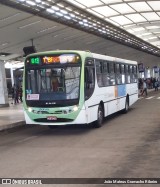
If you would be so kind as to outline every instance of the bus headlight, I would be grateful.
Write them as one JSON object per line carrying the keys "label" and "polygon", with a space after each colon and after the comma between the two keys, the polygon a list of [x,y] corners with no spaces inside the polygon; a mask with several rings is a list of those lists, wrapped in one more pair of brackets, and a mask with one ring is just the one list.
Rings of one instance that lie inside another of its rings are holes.
{"label": "bus headlight", "polygon": [[30,112],[32,112],[32,108],[29,107],[28,110]]}
{"label": "bus headlight", "polygon": [[64,114],[68,114],[72,112],[76,112],[78,110],[78,106],[76,105],[71,109],[63,109],[62,112]]}
{"label": "bus headlight", "polygon": [[77,105],[73,107],[73,110],[74,112],[78,110],[78,106]]}

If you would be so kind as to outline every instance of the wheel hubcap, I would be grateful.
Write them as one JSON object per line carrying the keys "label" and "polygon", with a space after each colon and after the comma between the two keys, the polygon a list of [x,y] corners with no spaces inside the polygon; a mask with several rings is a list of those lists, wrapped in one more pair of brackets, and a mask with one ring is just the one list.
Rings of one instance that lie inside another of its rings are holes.
{"label": "wheel hubcap", "polygon": [[100,110],[99,109],[98,115],[98,119],[99,123],[102,123],[103,117],[103,112]]}
{"label": "wheel hubcap", "polygon": [[128,102],[126,102],[126,110],[128,110]]}

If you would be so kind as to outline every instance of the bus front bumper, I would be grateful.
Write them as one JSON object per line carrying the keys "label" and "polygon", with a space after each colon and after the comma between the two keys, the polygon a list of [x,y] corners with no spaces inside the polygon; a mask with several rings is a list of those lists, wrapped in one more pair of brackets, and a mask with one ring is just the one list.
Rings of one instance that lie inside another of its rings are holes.
{"label": "bus front bumper", "polygon": [[45,125],[64,125],[79,124],[86,124],[88,123],[88,119],[85,109],[82,109],[79,113],[77,117],[75,117],[77,118],[73,120],[66,118],[57,118],[57,122],[56,120],[52,121],[53,120],[47,120],[47,116],[46,118],[40,118],[34,119],[32,120],[28,115],[26,111],[24,111],[24,113],[26,124],[30,124]]}

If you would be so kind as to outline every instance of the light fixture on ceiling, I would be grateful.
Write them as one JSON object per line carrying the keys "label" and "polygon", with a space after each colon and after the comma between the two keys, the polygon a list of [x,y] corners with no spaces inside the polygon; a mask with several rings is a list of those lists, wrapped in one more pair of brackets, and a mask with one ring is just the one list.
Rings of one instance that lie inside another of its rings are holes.
{"label": "light fixture on ceiling", "polygon": [[147,38],[149,39],[149,40],[157,38],[155,35],[154,37]]}
{"label": "light fixture on ceiling", "polygon": [[0,21],[5,21],[12,18],[17,16],[21,14],[20,12],[17,13],[12,15],[4,18],[0,19]]}
{"label": "light fixture on ceiling", "polygon": [[58,11],[59,9],[59,7],[55,6],[51,6],[52,9]]}
{"label": "light fixture on ceiling", "polygon": [[58,26],[52,26],[54,27],[49,27],[44,29],[37,32],[35,33],[42,33],[55,28]]}
{"label": "light fixture on ceiling", "polygon": [[38,3],[41,3],[43,1],[39,0],[34,0]]}
{"label": "light fixture on ceiling", "polygon": [[19,29],[22,29],[36,24],[42,21],[40,20],[33,22],[19,27]]}
{"label": "light fixture on ceiling", "polygon": [[37,4],[35,2],[28,0],[25,2],[30,5],[35,6]]}
{"label": "light fixture on ceiling", "polygon": [[72,18],[68,16],[63,16],[67,19],[70,20]]}
{"label": "light fixture on ceiling", "polygon": [[62,15],[63,17],[63,14],[59,12],[56,12],[55,14],[61,17]]}
{"label": "light fixture on ceiling", "polygon": [[2,43],[1,46],[5,46],[9,44],[7,41],[6,43]]}
{"label": "light fixture on ceiling", "polygon": [[49,8],[47,8],[46,11],[52,14],[56,12],[52,9],[50,8]]}

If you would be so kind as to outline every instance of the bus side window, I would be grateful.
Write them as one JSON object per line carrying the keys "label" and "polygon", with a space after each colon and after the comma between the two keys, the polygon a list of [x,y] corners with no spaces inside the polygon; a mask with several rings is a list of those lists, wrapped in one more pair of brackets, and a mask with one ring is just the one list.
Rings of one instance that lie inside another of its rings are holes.
{"label": "bus side window", "polygon": [[96,60],[96,68],[97,82],[99,87],[103,87],[104,86],[103,83],[103,73],[102,75],[103,71],[103,62],[99,60]]}
{"label": "bus side window", "polygon": [[133,68],[133,82],[135,82],[136,84],[137,80],[137,66],[134,65]]}
{"label": "bus side window", "polygon": [[130,83],[130,72],[129,65],[127,63],[125,66],[125,81],[126,83]]}
{"label": "bus side window", "polygon": [[110,61],[108,64],[109,74],[109,84],[110,86],[115,85],[116,80],[115,77],[115,69],[114,62]]}
{"label": "bus side window", "polygon": [[130,71],[130,80],[132,84],[134,82],[133,77],[133,66],[131,65],[129,65]]}
{"label": "bus side window", "polygon": [[116,78],[117,84],[125,84],[125,68],[124,64],[120,63],[118,63],[115,65],[116,69]]}
{"label": "bus side window", "polygon": [[115,64],[116,72],[116,80],[117,84],[121,84],[121,77],[120,64],[118,63]]}
{"label": "bus side window", "polygon": [[88,64],[87,62],[84,71],[85,69],[85,76],[84,78],[85,82],[84,86],[85,84],[85,99],[88,99],[93,93],[95,85],[95,73],[94,66],[93,62],[92,65],[88,65]]}
{"label": "bus side window", "polygon": [[125,65],[123,64],[121,64],[121,74],[122,80],[122,84],[125,84]]}

